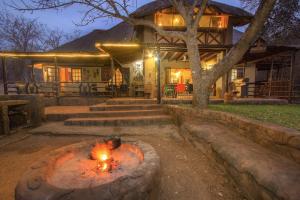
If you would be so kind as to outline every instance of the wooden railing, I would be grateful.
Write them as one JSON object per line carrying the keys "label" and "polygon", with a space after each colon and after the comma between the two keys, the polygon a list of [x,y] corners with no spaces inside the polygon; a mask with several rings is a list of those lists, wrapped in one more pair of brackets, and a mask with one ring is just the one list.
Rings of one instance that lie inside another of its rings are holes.
{"label": "wooden railing", "polygon": [[28,83],[22,82],[12,82],[7,84],[8,88],[8,93],[11,94],[43,94],[46,96],[112,96],[114,92],[114,88],[107,82],[100,82],[40,82],[32,83],[26,82]]}
{"label": "wooden railing", "polygon": [[291,84],[290,81],[273,81],[269,82],[259,82],[247,83],[248,91],[248,97],[269,97],[282,98],[289,99],[300,98],[300,85]]}

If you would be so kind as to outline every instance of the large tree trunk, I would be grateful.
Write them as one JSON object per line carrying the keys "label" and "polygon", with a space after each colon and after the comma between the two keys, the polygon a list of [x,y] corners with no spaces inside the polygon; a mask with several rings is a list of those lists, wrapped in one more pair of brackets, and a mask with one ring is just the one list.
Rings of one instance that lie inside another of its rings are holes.
{"label": "large tree trunk", "polygon": [[201,67],[200,56],[198,46],[198,42],[196,38],[196,33],[195,36],[192,36],[188,38],[186,44],[189,58],[190,66],[192,71],[193,87],[193,105],[199,108],[205,108],[208,106],[209,100],[210,86],[206,76]]}

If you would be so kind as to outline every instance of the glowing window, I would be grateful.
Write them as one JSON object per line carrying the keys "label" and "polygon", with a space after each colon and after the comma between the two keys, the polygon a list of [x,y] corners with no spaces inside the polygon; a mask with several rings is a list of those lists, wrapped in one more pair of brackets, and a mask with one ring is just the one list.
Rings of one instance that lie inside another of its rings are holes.
{"label": "glowing window", "polygon": [[72,81],[74,82],[78,82],[82,80],[81,77],[81,69],[72,69]]}
{"label": "glowing window", "polygon": [[46,82],[54,82],[56,80],[55,75],[55,68],[53,67],[46,67],[44,73],[44,78]]}
{"label": "glowing window", "polygon": [[173,69],[171,68],[166,70],[166,83],[169,84],[181,84],[192,83],[192,77],[191,70],[189,69]]}
{"label": "glowing window", "polygon": [[[155,14],[155,23],[160,26],[165,27],[185,27],[185,22],[182,16],[171,11],[163,11],[165,10],[158,12]],[[206,15],[202,16],[200,21],[199,23],[199,27],[206,28],[227,28],[228,22],[228,16],[224,15]]]}

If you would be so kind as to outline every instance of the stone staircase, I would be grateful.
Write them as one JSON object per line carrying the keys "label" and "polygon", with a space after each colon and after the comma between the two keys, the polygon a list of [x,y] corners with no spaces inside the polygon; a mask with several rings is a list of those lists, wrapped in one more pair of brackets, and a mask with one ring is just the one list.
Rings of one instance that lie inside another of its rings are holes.
{"label": "stone staircase", "polygon": [[162,124],[170,124],[172,121],[170,116],[165,114],[162,109],[161,105],[156,104],[156,100],[142,99],[126,99],[122,101],[121,99],[114,100],[112,99],[105,103],[92,106],[88,107],[90,108],[78,109],[77,111],[67,109],[66,112],[62,112],[61,110],[57,112],[48,112],[46,115],[48,121],[64,121],[64,125],[69,126],[132,126]]}

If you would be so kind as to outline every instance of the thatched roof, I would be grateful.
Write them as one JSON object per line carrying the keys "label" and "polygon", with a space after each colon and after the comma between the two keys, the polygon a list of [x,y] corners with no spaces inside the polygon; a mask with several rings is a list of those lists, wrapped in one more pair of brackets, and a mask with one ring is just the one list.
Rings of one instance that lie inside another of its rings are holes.
{"label": "thatched roof", "polygon": [[132,39],[134,32],[134,27],[125,22],[122,22],[108,30],[95,30],[79,38],[65,44],[51,51],[54,52],[99,52],[99,51],[95,46],[96,42],[100,41],[103,42],[124,42],[129,41]]}
{"label": "thatched roof", "polygon": [[[232,16],[234,20],[234,25],[238,26],[247,24],[249,21],[253,16],[252,14],[240,8],[222,3],[210,0],[208,3],[208,6],[213,8],[217,10],[221,13],[227,14]],[[133,11],[132,16],[138,18],[147,16],[151,15],[157,11],[168,8],[172,7],[171,3],[169,1],[163,0],[157,0],[155,1],[147,4],[139,8],[134,12]],[[185,1],[192,2],[192,0],[191,0],[187,0]]]}

